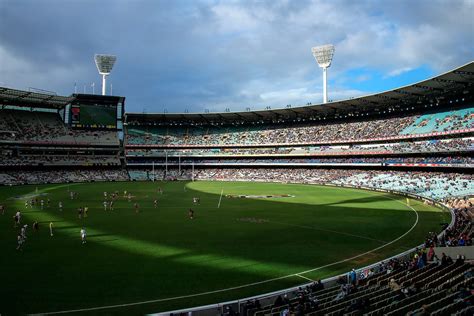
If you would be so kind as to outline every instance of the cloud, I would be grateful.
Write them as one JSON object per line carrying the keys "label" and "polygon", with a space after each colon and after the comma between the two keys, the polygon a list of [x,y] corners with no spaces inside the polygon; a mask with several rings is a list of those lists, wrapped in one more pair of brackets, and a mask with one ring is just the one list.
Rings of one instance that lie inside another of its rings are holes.
{"label": "cloud", "polygon": [[[270,106],[274,108],[321,101],[321,72],[311,54],[311,46],[333,43],[337,49],[330,71],[330,97],[334,99],[375,92],[373,88],[367,87],[362,91],[357,83],[370,82],[389,77],[395,80],[421,67],[425,67],[434,73],[446,71],[473,59],[474,44],[472,15],[474,2],[470,0],[432,1],[387,0],[382,2],[337,0],[333,1],[314,0],[236,1],[213,0],[199,1],[106,0],[102,1],[20,0],[0,0],[0,82],[19,88],[33,86],[70,95],[75,81],[80,85],[100,82],[92,59],[94,52],[115,53],[119,58],[109,79],[114,85],[114,92],[127,96],[127,110],[141,112],[145,107],[150,111],[202,111],[206,109],[223,110],[229,106],[232,110]],[[350,77],[351,70],[364,68],[366,72]],[[399,81],[400,85],[410,83]],[[376,87],[383,90],[390,87]]]}
{"label": "cloud", "polygon": [[398,76],[402,74],[410,71],[414,69],[410,67],[401,67],[403,68],[398,68],[391,71],[387,73],[386,77],[391,77]]}

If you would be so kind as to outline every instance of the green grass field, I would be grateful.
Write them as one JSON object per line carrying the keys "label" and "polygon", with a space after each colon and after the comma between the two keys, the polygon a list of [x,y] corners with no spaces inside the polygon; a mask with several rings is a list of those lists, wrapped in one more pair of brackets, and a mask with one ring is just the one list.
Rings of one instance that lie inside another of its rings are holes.
{"label": "green grass field", "polygon": [[[154,300],[150,303],[77,313],[82,314],[107,314],[136,315],[208,304],[255,295],[305,283],[305,278],[315,279],[333,276],[380,260],[422,243],[428,231],[440,231],[440,223],[450,222],[450,214],[412,200],[410,204],[418,212],[418,222],[411,232],[396,242],[383,247],[412,228],[417,218],[417,214],[405,204],[405,198],[385,194],[359,190],[307,185],[229,182],[131,182],[9,187],[0,187],[0,200],[7,205],[7,213],[0,217],[0,315],[52,312]],[[23,223],[29,224],[28,239],[22,252],[16,250],[16,230],[12,217],[18,208],[23,214]],[[25,209],[23,195],[43,194],[52,201],[49,209]],[[113,212],[105,212],[102,205],[104,192],[119,191],[121,196]],[[247,199],[225,198],[226,194],[276,195],[289,194],[295,196],[264,199]],[[89,206],[89,217],[78,219],[78,206]],[[88,244],[81,245],[80,230],[83,225],[88,233]],[[122,197],[124,189],[135,195],[131,203]],[[78,193],[78,200],[69,200],[68,188]],[[36,233],[30,228],[35,220],[40,222],[40,229]],[[188,219],[188,207],[195,209],[195,220]],[[49,236],[48,223],[54,222],[54,237]],[[195,195],[201,198],[201,205],[193,206],[192,199]],[[140,205],[140,213],[136,214],[132,208],[136,200]],[[224,192],[220,208],[216,208],[222,188]],[[58,210],[58,201],[64,201],[64,212]],[[160,201],[157,209],[152,206],[155,197]],[[164,194],[158,194],[157,187],[163,188]]]}

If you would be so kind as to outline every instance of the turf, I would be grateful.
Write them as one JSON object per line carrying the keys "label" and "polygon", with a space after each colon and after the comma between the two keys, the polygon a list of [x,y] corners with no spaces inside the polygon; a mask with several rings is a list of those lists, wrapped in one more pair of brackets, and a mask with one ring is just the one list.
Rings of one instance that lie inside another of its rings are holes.
{"label": "turf", "polygon": [[[0,198],[7,206],[7,213],[0,217],[0,279],[1,315],[50,312],[153,300],[163,300],[150,303],[86,312],[85,314],[112,314],[135,315],[213,303],[264,293],[307,282],[303,278],[290,275],[309,270],[303,276],[313,279],[329,277],[356,267],[361,267],[420,244],[429,231],[439,231],[441,223],[450,222],[450,214],[412,200],[410,205],[418,211],[419,222],[410,233],[395,243],[365,255],[337,264],[333,263],[376,249],[404,234],[414,225],[417,217],[415,212],[405,205],[405,199],[396,196],[360,190],[307,185],[229,182],[129,182],[7,187],[0,188]],[[17,209],[22,210],[24,223],[31,225],[35,220],[40,222],[40,229],[36,233],[29,229],[24,251],[16,251],[16,233],[12,217]],[[113,212],[103,210],[103,192],[119,191],[122,197],[124,189],[134,194],[133,203],[120,197]],[[25,209],[22,195],[45,194],[52,200],[50,209]],[[294,197],[259,199],[226,198],[226,194],[272,195],[289,194]],[[76,210],[79,206],[89,206],[89,217],[79,220]],[[88,243],[82,246],[79,231],[84,226],[88,233]],[[69,200],[68,189],[78,193],[78,200]],[[233,287],[241,288],[202,295],[194,295]],[[188,210],[191,206],[195,211],[195,220],[188,219]],[[54,225],[54,237],[49,236],[48,224],[52,221]],[[136,215],[132,206],[134,202],[140,203],[140,213]],[[191,199],[200,196],[201,204],[194,207]],[[57,207],[58,201],[64,201],[64,211],[60,212]],[[222,188],[224,192],[220,208],[217,208]],[[160,203],[155,210],[152,202],[156,197]],[[265,282],[257,285],[240,287],[254,282]],[[167,300],[174,297],[187,295],[191,297]],[[158,187],[163,188],[163,195],[157,192]]]}

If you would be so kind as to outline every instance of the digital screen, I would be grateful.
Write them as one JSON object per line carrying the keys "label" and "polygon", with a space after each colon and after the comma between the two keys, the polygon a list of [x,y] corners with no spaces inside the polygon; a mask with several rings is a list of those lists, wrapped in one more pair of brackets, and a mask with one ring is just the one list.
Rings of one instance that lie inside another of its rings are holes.
{"label": "digital screen", "polygon": [[95,105],[73,104],[71,107],[71,123],[73,127],[81,128],[102,129],[117,129],[117,107],[114,105]]}

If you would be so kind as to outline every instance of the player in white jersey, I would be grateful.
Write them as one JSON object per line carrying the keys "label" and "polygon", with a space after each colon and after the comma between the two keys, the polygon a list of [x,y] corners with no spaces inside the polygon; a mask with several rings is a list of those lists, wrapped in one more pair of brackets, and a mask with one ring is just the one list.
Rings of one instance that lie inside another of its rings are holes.
{"label": "player in white jersey", "polygon": [[107,201],[105,201],[103,202],[104,210],[107,211],[107,207],[108,205]]}
{"label": "player in white jersey", "polygon": [[84,227],[83,227],[80,232],[82,243],[83,244],[87,243],[86,242],[86,231]]}
{"label": "player in white jersey", "polygon": [[21,212],[19,211],[17,211],[14,217],[15,217],[15,227],[18,227],[16,226],[21,224]]}

